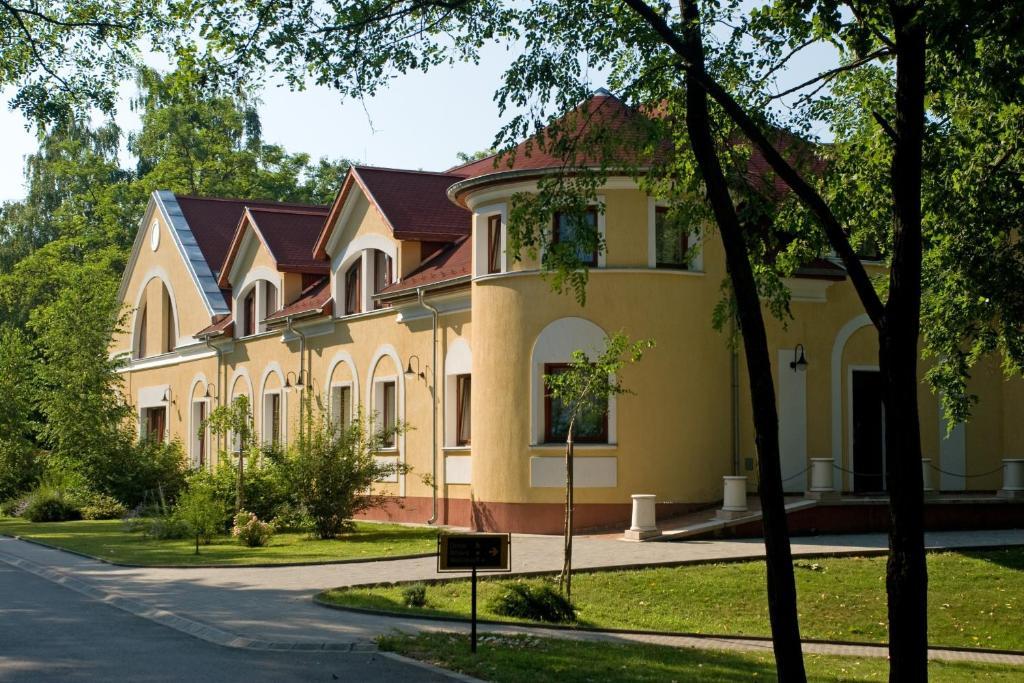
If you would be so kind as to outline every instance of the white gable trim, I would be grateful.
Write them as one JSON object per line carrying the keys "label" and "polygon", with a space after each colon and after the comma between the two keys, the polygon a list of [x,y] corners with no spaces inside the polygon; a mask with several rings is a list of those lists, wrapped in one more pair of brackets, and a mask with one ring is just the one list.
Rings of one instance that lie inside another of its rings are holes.
{"label": "white gable trim", "polygon": [[129,281],[148,233],[147,227],[151,222],[154,215],[158,212],[168,228],[168,232],[182,257],[183,261],[210,316],[230,313],[209,265],[206,261],[173,193],[166,190],[158,190],[151,193],[150,201],[139,226],[129,259],[122,277],[118,295],[119,301],[124,301]]}

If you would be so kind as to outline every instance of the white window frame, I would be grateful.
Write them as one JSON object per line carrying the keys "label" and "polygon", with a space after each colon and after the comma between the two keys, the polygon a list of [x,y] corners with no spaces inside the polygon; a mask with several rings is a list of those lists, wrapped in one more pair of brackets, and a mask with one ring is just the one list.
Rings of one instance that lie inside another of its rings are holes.
{"label": "white window frame", "polygon": [[[206,466],[210,466],[211,440],[211,434],[208,424],[204,430],[205,448],[205,453],[200,453],[200,440],[198,436],[198,431],[203,419],[209,419],[211,408],[211,399],[192,399],[190,410],[190,464],[193,469],[200,469],[200,460],[205,460]],[[198,405],[205,405],[205,418],[200,419],[197,410]]]}
{"label": "white window frame", "polygon": [[[657,247],[656,222],[657,208],[669,208],[669,203],[648,197],[648,268],[657,269]],[[687,272],[704,273],[703,246],[699,230],[689,233],[688,240],[688,248],[693,250],[693,256],[688,265]]]}
{"label": "white window frame", "polygon": [[278,396],[278,412],[279,432],[277,436],[278,443],[281,447],[285,445],[285,417],[286,413],[285,402],[285,394],[283,390],[279,389],[264,390],[262,399],[261,440],[265,446],[270,446],[274,440],[274,434],[272,433],[273,423],[271,412],[272,401],[268,400],[275,396]]}
{"label": "white window frame", "polygon": [[[339,381],[331,383],[329,401],[331,418],[336,430],[344,430],[350,425],[356,414],[355,388],[352,381]],[[343,405],[338,405],[338,397],[342,389],[348,389],[349,397],[349,411],[347,416],[342,413]]]}
{"label": "white window frame", "polygon": [[[379,431],[379,422],[383,416],[384,394],[384,385],[389,383],[394,384],[394,390],[395,404],[394,408],[396,425],[399,421],[399,383],[396,375],[389,376],[374,377],[373,396],[374,403],[373,408],[373,430]],[[393,445],[380,448],[379,451],[389,453],[398,452],[399,440],[397,435],[395,435]]]}
{"label": "white window frame", "polygon": [[[507,235],[508,209],[506,203],[499,203],[477,208],[475,212],[476,218],[476,234],[474,238],[473,271],[474,277],[478,277],[508,272]],[[499,273],[488,274],[488,226],[489,218],[495,215],[499,215],[501,219],[500,252],[499,264],[500,268]]]}
{"label": "white window frame", "polygon": [[457,427],[458,405],[457,376],[462,375],[472,375],[472,363],[471,348],[465,338],[459,338],[450,343],[445,357],[444,398],[444,449],[449,450],[470,450],[471,445],[457,446]]}

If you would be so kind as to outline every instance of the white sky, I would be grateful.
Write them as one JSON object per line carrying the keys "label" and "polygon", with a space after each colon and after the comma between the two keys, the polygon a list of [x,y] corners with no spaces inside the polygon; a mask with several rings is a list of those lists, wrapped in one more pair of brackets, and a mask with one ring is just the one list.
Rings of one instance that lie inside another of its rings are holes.
{"label": "white sky", "polygon": [[[501,123],[493,96],[510,57],[502,46],[488,49],[479,65],[458,64],[450,68],[437,68],[428,73],[415,73],[396,78],[374,98],[363,102],[342,99],[331,89],[316,87],[296,93],[284,87],[270,87],[263,93],[260,111],[265,142],[282,144],[289,152],[307,152],[315,159],[325,156],[333,159],[343,157],[371,165],[441,171],[458,163],[456,155],[460,151],[469,153],[490,147]],[[38,147],[34,135],[26,130],[22,115],[5,107],[12,90],[0,90],[0,179],[0,202],[24,197],[24,158]],[[823,50],[807,50],[791,62],[793,83],[806,79],[834,57]],[[134,83],[124,85],[117,120],[125,132],[138,127],[138,118],[129,110],[127,100],[135,93]]]}

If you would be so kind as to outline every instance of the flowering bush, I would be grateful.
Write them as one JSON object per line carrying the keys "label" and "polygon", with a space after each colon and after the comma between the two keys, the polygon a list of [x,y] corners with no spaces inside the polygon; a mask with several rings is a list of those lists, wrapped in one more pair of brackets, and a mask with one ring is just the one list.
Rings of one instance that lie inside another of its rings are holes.
{"label": "flowering bush", "polygon": [[238,538],[240,542],[249,547],[260,547],[265,546],[274,532],[273,524],[265,522],[259,520],[256,514],[242,510],[235,515],[232,536]]}

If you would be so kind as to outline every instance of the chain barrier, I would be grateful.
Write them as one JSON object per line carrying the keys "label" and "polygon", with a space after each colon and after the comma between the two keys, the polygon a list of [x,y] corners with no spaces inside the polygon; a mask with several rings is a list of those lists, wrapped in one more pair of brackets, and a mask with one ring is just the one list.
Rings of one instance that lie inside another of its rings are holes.
{"label": "chain barrier", "polygon": [[[947,471],[940,468],[931,463],[927,463],[930,468],[947,475],[967,479],[972,479],[991,475],[1004,470],[1002,465],[996,468],[986,472],[974,474],[961,474]],[[840,465],[833,464],[832,466],[848,474],[869,477],[880,477],[885,475],[882,473],[874,473],[859,471],[854,471],[846,468]]]}

